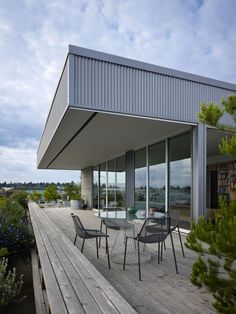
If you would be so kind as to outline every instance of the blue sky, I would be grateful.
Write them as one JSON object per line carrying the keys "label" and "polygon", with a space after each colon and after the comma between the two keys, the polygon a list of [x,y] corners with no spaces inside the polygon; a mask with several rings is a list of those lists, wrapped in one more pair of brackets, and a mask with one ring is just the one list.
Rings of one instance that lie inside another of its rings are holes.
{"label": "blue sky", "polygon": [[167,1],[163,0],[85,0],[0,0],[0,139],[0,182],[7,181],[79,181],[80,172],[76,171],[62,171],[36,170],[36,153],[40,138],[62,68],[69,44],[77,45],[188,72],[230,82],[236,84],[236,60],[235,56],[236,46],[236,0],[171,0]]}

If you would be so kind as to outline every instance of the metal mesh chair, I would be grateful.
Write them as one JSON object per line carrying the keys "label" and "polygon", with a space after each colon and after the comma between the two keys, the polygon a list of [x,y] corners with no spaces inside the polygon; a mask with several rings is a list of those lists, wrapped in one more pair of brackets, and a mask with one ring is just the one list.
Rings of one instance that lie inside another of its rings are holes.
{"label": "metal mesh chair", "polygon": [[97,258],[99,258],[98,245],[98,237],[100,240],[103,236],[106,240],[106,252],[108,260],[108,265],[110,269],[110,261],[108,243],[108,237],[110,237],[106,234],[105,234],[99,230],[93,229],[85,229],[80,219],[77,215],[75,215],[72,213],[71,215],[73,219],[76,235],[75,234],[74,246],[76,243],[77,237],[79,237],[83,239],[83,241],[81,249],[81,253],[83,253],[85,239],[90,239],[95,238],[96,240],[96,244]]}
{"label": "metal mesh chair", "polygon": [[179,228],[179,227],[180,209],[170,209],[166,212],[166,216],[169,217],[170,217],[171,221],[170,232],[172,232],[177,229],[181,246],[183,257],[185,257],[185,255],[182,242],[181,236]]}
{"label": "metal mesh chair", "polygon": [[147,218],[143,224],[143,225],[139,233],[136,237],[126,237],[124,258],[123,269],[125,269],[126,261],[127,246],[127,242],[129,238],[137,241],[138,255],[139,278],[140,282],[141,280],[141,274],[140,251],[140,247],[139,249],[140,242],[145,243],[158,243],[158,263],[160,263],[160,258],[162,261],[162,246],[164,242],[170,233],[171,240],[174,259],[175,263],[176,272],[178,275],[178,271],[176,258],[173,241],[172,234],[170,230],[170,217],[164,217],[162,218]]}

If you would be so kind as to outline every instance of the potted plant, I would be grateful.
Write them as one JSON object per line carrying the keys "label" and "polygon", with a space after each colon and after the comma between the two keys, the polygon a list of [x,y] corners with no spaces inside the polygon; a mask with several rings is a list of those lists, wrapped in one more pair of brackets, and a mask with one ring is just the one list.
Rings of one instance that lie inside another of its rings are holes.
{"label": "potted plant", "polygon": [[52,202],[57,200],[58,196],[57,190],[55,185],[53,184],[49,184],[51,185],[48,185],[44,192],[44,198],[46,202],[46,204],[44,205],[48,206],[48,203]]}
{"label": "potted plant", "polygon": [[80,209],[81,207],[81,197],[80,186],[73,183],[70,183],[65,185],[64,190],[67,196],[70,201],[71,205],[71,209]]}
{"label": "potted plant", "polygon": [[71,199],[71,209],[80,209],[81,207],[81,194],[78,192],[76,192],[72,194]]}

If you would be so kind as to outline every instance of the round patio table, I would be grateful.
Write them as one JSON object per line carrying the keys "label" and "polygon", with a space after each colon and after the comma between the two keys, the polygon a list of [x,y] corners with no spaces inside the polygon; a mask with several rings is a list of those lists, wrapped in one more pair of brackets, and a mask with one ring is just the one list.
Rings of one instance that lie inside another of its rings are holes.
{"label": "round patio table", "polygon": [[[139,232],[141,228],[146,217],[146,211],[139,211],[134,214],[130,214],[126,210],[122,211],[106,211],[94,214],[98,217],[102,219],[112,219],[112,223],[116,223],[120,227],[119,231],[115,232],[115,236],[113,244],[110,253],[111,260],[116,263],[123,264],[124,258],[125,242],[126,236],[135,237]],[[127,245],[126,264],[138,264],[137,240],[128,239]],[[151,255],[145,243],[140,243],[140,262],[143,263],[151,260]],[[128,222],[132,225],[129,229],[126,228],[122,229],[122,222]],[[160,218],[164,216],[165,214],[157,212],[151,217]]]}

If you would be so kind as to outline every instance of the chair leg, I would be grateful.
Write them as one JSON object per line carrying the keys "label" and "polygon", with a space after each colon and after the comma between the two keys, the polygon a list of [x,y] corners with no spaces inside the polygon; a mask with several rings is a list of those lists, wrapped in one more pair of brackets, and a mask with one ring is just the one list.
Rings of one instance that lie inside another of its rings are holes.
{"label": "chair leg", "polygon": [[166,251],[166,245],[164,240],[164,248]]}
{"label": "chair leg", "polygon": [[[101,246],[101,236],[99,239],[99,249]],[[100,227],[100,232],[102,232],[102,222],[101,220]]]}
{"label": "chair leg", "polygon": [[83,241],[81,251],[82,254],[83,252],[85,240],[85,238],[84,236]]}
{"label": "chair leg", "polygon": [[77,235],[76,233],[74,241],[74,246],[76,243]]}
{"label": "chair leg", "polygon": [[158,264],[160,264],[160,242],[158,242]]}
{"label": "chair leg", "polygon": [[96,248],[97,254],[97,258],[99,258],[98,245],[98,238],[96,236]]}
{"label": "chair leg", "polygon": [[178,275],[178,271],[176,258],[174,246],[173,239],[171,231],[170,234],[171,240],[173,253],[175,264],[176,272]]}
{"label": "chair leg", "polygon": [[179,237],[182,251],[183,256],[185,259],[185,256],[183,246],[180,232],[179,227],[180,226],[177,226]]}
{"label": "chair leg", "polygon": [[161,242],[161,262],[163,259],[163,242]]}
{"label": "chair leg", "polygon": [[139,240],[137,241],[138,251],[138,260],[139,274],[139,281],[141,281],[141,268],[140,257],[140,253]]}
{"label": "chair leg", "polygon": [[127,244],[128,237],[126,237],[125,245],[124,258],[123,266],[123,270],[125,270],[126,260]]}
{"label": "chair leg", "polygon": [[[108,237],[107,230],[108,229],[106,225],[106,227],[105,231],[106,237]],[[107,253],[107,252],[106,251],[106,253]]]}
{"label": "chair leg", "polygon": [[110,263],[109,249],[108,246],[108,237],[106,237],[106,251],[108,260],[108,264],[109,270],[111,268]]}

